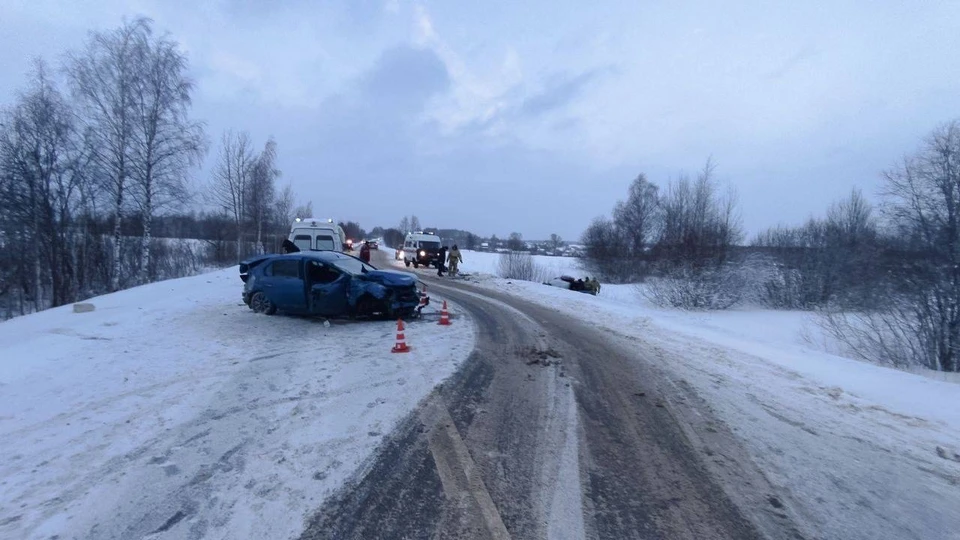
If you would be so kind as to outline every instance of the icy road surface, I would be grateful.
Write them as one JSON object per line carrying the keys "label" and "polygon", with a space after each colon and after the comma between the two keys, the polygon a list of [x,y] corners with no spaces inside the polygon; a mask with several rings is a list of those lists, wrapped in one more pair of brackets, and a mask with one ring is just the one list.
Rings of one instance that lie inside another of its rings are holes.
{"label": "icy road surface", "polygon": [[74,314],[69,306],[0,323],[0,516],[0,538],[168,538],[281,539],[300,535],[311,512],[352,474],[360,474],[384,436],[440,381],[452,374],[473,348],[473,327],[466,319],[446,328],[427,321],[409,324],[406,334],[414,352],[392,356],[396,323],[335,321],[327,328],[318,320],[252,314],[240,301],[241,282],[235,268],[199,276],[154,284],[93,299],[94,313]]}
{"label": "icy road surface", "polygon": [[730,441],[720,436],[727,428],[731,439],[744,445],[753,461],[777,491],[778,503],[794,510],[806,537],[831,539],[960,540],[960,462],[948,458],[960,451],[960,385],[816,351],[788,336],[790,326],[799,331],[795,313],[742,309],[718,313],[689,313],[650,307],[628,286],[608,286],[596,297],[538,284],[485,277],[473,286],[511,295],[548,308],[600,330],[610,342],[634,351],[667,388],[666,403],[689,428],[689,437],[704,454],[713,473],[722,476],[731,470],[731,459],[722,446]]}

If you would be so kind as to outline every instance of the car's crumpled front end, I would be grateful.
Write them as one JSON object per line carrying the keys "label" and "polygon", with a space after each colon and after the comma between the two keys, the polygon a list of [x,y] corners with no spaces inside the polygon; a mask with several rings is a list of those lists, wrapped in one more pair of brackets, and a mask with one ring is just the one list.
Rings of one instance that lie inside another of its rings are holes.
{"label": "car's crumpled front end", "polygon": [[387,301],[390,313],[399,316],[405,316],[413,313],[420,304],[421,298],[421,292],[417,285],[417,279],[409,273],[378,270],[364,273],[359,279],[354,279],[351,285],[351,298],[360,298],[364,295],[370,295],[378,299]]}

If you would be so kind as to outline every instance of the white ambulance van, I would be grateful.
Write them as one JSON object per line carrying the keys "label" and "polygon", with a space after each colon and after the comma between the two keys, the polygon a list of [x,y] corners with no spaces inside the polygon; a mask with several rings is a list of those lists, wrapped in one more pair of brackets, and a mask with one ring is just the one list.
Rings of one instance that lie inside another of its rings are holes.
{"label": "white ambulance van", "polygon": [[304,218],[297,218],[292,225],[288,240],[300,251],[335,251],[342,252],[344,248],[345,234],[342,228],[332,219]]}
{"label": "white ambulance van", "polygon": [[440,260],[441,238],[435,234],[418,231],[407,234],[402,248],[404,264],[408,267],[412,264],[415,268],[421,265],[428,266],[436,266]]}

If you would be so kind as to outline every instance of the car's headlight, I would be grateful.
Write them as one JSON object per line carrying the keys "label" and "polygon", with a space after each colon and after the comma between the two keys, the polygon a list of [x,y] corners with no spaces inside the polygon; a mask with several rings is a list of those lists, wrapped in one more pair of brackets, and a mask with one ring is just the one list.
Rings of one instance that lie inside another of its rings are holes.
{"label": "car's headlight", "polygon": [[424,256],[426,255],[425,251],[420,251],[420,256]]}

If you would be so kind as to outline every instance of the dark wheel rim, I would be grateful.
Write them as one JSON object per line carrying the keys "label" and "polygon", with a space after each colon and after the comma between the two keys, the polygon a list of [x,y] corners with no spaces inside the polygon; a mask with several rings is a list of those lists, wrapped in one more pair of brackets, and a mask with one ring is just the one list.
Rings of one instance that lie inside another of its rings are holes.
{"label": "dark wheel rim", "polygon": [[264,313],[268,307],[266,299],[262,293],[258,293],[253,296],[251,302],[251,306],[254,312],[259,313]]}

